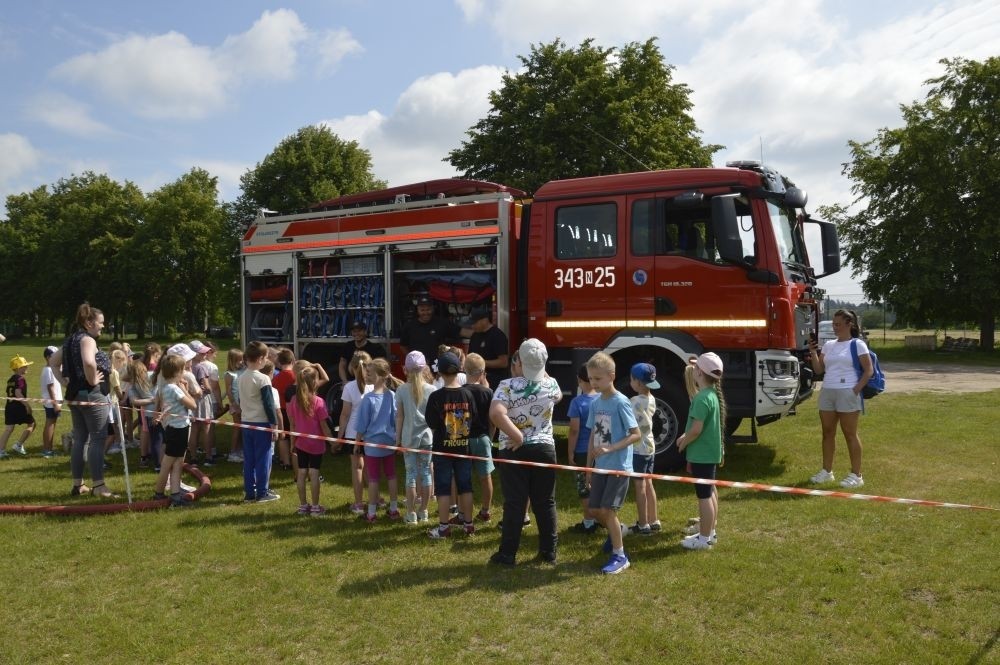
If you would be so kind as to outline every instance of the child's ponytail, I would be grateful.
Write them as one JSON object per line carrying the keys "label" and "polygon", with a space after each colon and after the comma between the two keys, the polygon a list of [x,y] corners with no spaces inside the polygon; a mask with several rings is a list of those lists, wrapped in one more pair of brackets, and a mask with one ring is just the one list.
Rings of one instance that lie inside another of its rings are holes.
{"label": "child's ponytail", "polygon": [[318,374],[315,369],[310,366],[302,369],[298,377],[296,385],[296,399],[299,406],[306,415],[311,418],[314,413],[314,402],[318,381]]}

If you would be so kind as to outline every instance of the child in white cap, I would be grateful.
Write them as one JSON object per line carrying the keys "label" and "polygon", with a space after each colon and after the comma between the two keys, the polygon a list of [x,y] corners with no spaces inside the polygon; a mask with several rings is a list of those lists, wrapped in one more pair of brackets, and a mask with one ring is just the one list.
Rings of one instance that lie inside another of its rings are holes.
{"label": "child in white cap", "polygon": [[[721,385],[723,366],[721,358],[713,352],[706,352],[694,359],[694,380],[698,391],[692,399],[685,431],[677,440],[678,449],[685,452],[692,477],[715,480],[717,467],[723,462],[722,424],[725,420],[725,405]],[[715,485],[695,484],[696,494],[699,500],[699,532],[685,538],[681,543],[684,548],[694,550],[710,549],[716,542],[716,524],[718,512],[718,495]]]}

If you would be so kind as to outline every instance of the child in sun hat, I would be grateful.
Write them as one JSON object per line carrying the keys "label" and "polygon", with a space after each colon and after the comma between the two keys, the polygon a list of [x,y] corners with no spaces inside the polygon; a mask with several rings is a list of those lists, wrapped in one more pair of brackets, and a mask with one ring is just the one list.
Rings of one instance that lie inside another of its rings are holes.
{"label": "child in sun hat", "polygon": [[[649,474],[654,473],[655,447],[652,430],[656,406],[651,390],[659,389],[660,385],[656,379],[656,369],[651,363],[636,363],[630,370],[630,385],[635,394],[630,400],[640,433],[640,440],[633,445],[633,472]],[[662,528],[657,515],[657,499],[651,478],[633,478],[638,516],[637,522],[629,531],[643,535],[649,535]]]}
{"label": "child in sun hat", "polygon": [[29,404],[22,400],[27,397],[27,383],[25,377],[28,367],[33,364],[22,356],[16,355],[11,358],[10,367],[13,374],[7,381],[6,392],[7,399],[5,407],[5,428],[0,438],[0,459],[7,458],[6,445],[16,426],[23,424],[27,426],[19,440],[13,447],[13,451],[23,456],[27,455],[24,444],[34,430],[35,426],[35,421]]}
{"label": "child in sun hat", "polygon": [[[725,420],[725,404],[721,385],[723,366],[721,358],[713,352],[705,352],[692,361],[694,368],[694,379],[698,390],[691,402],[685,433],[677,439],[678,450],[685,452],[692,477],[715,480],[717,467],[723,460],[722,424]],[[682,542],[683,548],[695,550],[710,549],[717,540],[715,530],[718,513],[718,495],[715,485],[696,484],[695,488],[699,503],[699,532],[685,538]]]}
{"label": "child in sun hat", "polygon": [[435,390],[425,356],[421,351],[411,351],[406,356],[404,366],[407,381],[395,391],[396,407],[396,445],[408,449],[403,453],[405,469],[405,481],[406,523],[411,524],[428,520],[428,507],[431,489],[431,452],[433,435],[426,421],[425,415],[428,398]]}
{"label": "child in sun hat", "polygon": [[41,373],[40,384],[40,390],[44,399],[43,406],[46,416],[46,420],[43,430],[43,447],[42,456],[47,458],[54,457],[53,443],[56,424],[61,412],[63,395],[61,382],[56,379],[53,369],[49,367],[47,362],[51,355],[58,351],[58,347],[48,346],[44,351],[44,357],[46,361]]}

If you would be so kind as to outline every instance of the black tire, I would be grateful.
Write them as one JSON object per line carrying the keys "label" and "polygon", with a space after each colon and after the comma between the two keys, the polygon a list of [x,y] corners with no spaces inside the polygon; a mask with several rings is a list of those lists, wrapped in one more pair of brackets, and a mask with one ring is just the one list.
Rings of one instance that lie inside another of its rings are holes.
{"label": "black tire", "polygon": [[676,440],[685,428],[688,414],[689,400],[681,378],[663,380],[660,389],[654,392],[657,410],[653,418],[653,433],[655,448],[655,470],[660,473],[672,472],[683,468],[686,463],[684,454],[677,449]]}

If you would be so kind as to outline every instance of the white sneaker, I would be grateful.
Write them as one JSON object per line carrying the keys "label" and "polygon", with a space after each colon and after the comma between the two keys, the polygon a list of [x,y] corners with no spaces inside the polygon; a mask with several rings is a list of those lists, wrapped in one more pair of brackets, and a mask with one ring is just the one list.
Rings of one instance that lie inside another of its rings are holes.
{"label": "white sneaker", "polygon": [[706,539],[697,534],[686,538],[681,541],[682,547],[689,550],[705,550],[713,548],[711,539]]}
{"label": "white sneaker", "polygon": [[197,488],[193,486],[181,482],[179,485],[180,491],[185,492],[194,492]]}
{"label": "white sneaker", "polygon": [[107,450],[107,454],[112,455],[120,454],[123,451],[120,445],[116,443]]}
{"label": "white sneaker", "polygon": [[819,484],[831,482],[835,481],[835,477],[832,471],[828,471],[824,469],[822,469],[810,478],[810,482],[814,484]]}
{"label": "white sneaker", "polygon": [[410,524],[416,524],[418,521],[417,512],[408,512],[405,516],[405,523]]}
{"label": "white sneaker", "polygon": [[16,443],[12,446],[12,450],[16,453],[22,456],[26,456],[28,454],[22,444]]}
{"label": "white sneaker", "polygon": [[233,463],[241,463],[245,460],[242,455],[237,453],[230,453],[226,458],[228,462]]}
{"label": "white sneaker", "polygon": [[[718,541],[717,533],[713,533],[708,539],[710,544],[714,546]],[[687,540],[699,538],[700,532],[696,530],[694,534],[686,536],[683,540]]]}
{"label": "white sneaker", "polygon": [[841,488],[856,489],[863,487],[864,483],[862,476],[856,474],[852,472],[847,475],[840,483]]}

